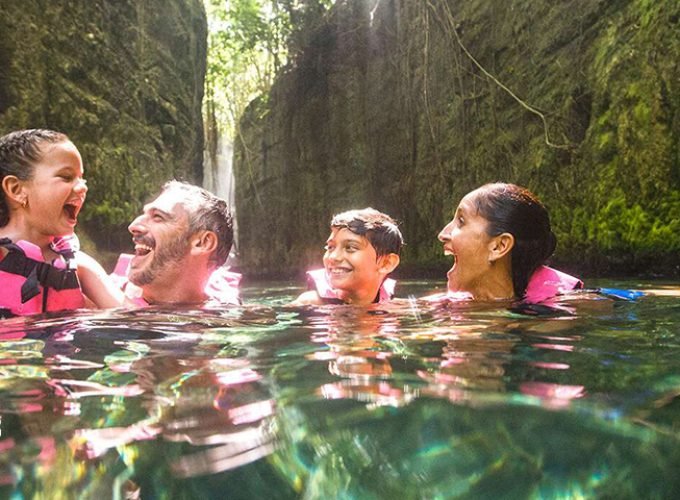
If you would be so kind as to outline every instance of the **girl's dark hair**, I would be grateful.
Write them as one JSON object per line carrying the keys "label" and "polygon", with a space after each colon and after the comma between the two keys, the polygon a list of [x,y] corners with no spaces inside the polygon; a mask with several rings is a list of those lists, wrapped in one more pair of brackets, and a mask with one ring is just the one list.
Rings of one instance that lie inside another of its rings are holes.
{"label": "girl's dark hair", "polygon": [[515,296],[520,298],[524,296],[530,276],[540,266],[552,255],[556,247],[556,238],[552,231],[548,212],[535,195],[525,188],[513,184],[493,183],[480,187],[473,201],[480,215],[488,221],[487,233],[493,237],[507,232],[514,236],[515,243],[511,253],[512,277]]}
{"label": "girl's dark hair", "polygon": [[[42,158],[44,152],[41,147],[45,144],[56,144],[70,140],[65,134],[47,129],[29,129],[16,131],[0,137],[0,184],[6,176],[12,175],[23,181],[29,180],[33,177],[35,166]],[[9,221],[9,211],[4,190],[0,187],[0,227],[4,227]]]}

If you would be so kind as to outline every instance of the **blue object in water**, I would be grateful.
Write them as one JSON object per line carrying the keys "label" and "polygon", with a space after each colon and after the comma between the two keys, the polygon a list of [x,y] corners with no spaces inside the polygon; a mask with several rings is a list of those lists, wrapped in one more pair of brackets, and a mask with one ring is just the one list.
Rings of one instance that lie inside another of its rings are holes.
{"label": "blue object in water", "polygon": [[621,300],[634,301],[645,295],[643,292],[636,290],[625,289],[609,288],[599,288],[598,293],[613,299]]}

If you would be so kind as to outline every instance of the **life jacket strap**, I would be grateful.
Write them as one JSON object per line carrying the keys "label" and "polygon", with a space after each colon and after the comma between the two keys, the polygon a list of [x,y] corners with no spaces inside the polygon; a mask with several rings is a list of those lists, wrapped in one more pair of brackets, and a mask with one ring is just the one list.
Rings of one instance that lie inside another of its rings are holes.
{"label": "life jacket strap", "polygon": [[26,281],[21,288],[21,302],[25,303],[40,293],[40,286],[57,290],[81,288],[79,282],[76,271],[72,269],[60,269],[48,263],[39,261],[29,258],[21,248],[5,237],[0,240],[0,245],[8,250],[8,254],[0,262],[0,271],[25,277]]}

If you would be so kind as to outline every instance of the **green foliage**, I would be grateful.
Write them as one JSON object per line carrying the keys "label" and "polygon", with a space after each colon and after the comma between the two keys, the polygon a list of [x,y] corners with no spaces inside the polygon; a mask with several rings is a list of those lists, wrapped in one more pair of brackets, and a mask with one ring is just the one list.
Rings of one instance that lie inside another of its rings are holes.
{"label": "green foliage", "polygon": [[[516,0],[502,5],[491,2],[449,0],[438,2],[340,2],[299,38],[292,28],[289,38],[302,45],[287,50],[295,56],[254,112],[245,114],[236,148],[237,202],[241,215],[246,211],[249,223],[240,225],[245,272],[277,272],[283,265],[302,269],[323,236],[323,224],[336,208],[372,205],[400,219],[407,243],[402,264],[411,268],[448,266],[435,237],[463,195],[483,183],[500,180],[522,184],[535,191],[548,207],[559,244],[554,261],[577,273],[679,273],[680,125],[680,37],[680,4],[672,0],[625,0],[614,2],[559,2]],[[276,252],[261,246],[276,241]],[[262,219],[276,220],[264,228]],[[301,230],[297,221],[308,221]]]}
{"label": "green foliage", "polygon": [[261,96],[265,98],[277,74],[282,71],[288,60],[289,52],[309,24],[314,11],[320,16],[333,1],[327,0],[204,0],[208,16],[209,27],[206,84],[206,107],[209,120],[214,120],[219,128],[232,137],[236,133],[238,120],[246,107],[254,98]]}
{"label": "green foliage", "polygon": [[22,128],[48,127],[63,131],[70,136],[82,154],[89,190],[78,228],[81,237],[85,233],[98,246],[97,252],[130,249],[130,239],[126,227],[141,210],[143,203],[166,181],[174,177],[199,182],[202,178],[203,136],[201,110],[205,64],[207,27],[202,0],[151,0],[143,2],[70,2],[63,0],[44,2],[6,0],[0,11],[0,134]]}
{"label": "green foliage", "polygon": [[278,69],[278,62],[284,54],[284,48],[276,42],[275,33],[271,26],[280,26],[277,19],[270,25],[262,9],[262,2],[255,0],[242,0],[231,2],[221,2],[214,0],[206,3],[209,19],[208,58],[206,78],[206,105],[211,106],[218,122],[229,135],[233,135],[237,118],[251,99],[269,89],[274,75]]}

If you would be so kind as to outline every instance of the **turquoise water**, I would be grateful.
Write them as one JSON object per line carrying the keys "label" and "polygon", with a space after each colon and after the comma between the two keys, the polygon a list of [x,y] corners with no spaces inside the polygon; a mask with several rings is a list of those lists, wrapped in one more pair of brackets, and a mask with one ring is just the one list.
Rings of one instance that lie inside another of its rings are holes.
{"label": "turquoise water", "polygon": [[[675,498],[680,489],[680,371],[680,283],[609,282],[600,284],[656,291],[633,303],[589,295],[567,297],[553,310],[519,310],[506,303],[429,305],[413,299],[367,309],[340,305],[311,309],[285,306],[301,289],[281,283],[244,288],[245,306],[225,309],[187,310],[152,308],[133,311],[93,311],[0,321],[0,496],[4,498],[597,498]],[[434,288],[431,282],[406,282],[400,288],[402,296],[420,297]]]}

